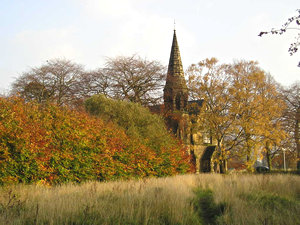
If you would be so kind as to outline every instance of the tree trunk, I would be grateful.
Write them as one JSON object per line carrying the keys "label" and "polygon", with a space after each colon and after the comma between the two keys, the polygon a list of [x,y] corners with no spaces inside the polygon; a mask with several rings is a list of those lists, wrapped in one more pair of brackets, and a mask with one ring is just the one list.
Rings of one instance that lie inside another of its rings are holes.
{"label": "tree trunk", "polygon": [[225,151],[223,147],[221,142],[223,141],[219,140],[218,139],[218,143],[217,145],[221,154],[221,158],[219,164],[220,168],[220,172],[221,174],[225,174],[227,171],[227,163]]}
{"label": "tree trunk", "polygon": [[228,166],[227,161],[225,158],[223,161],[224,173],[227,173],[228,169],[227,164]]}
{"label": "tree trunk", "polygon": [[272,160],[270,154],[270,152],[268,151],[270,151],[268,147],[266,147],[266,151],[267,149],[266,154],[267,162],[270,172],[272,168]]}
{"label": "tree trunk", "polygon": [[271,171],[272,167],[272,159],[271,154],[270,143],[268,140],[266,143],[265,149],[266,147],[266,157],[268,166],[270,171]]}
{"label": "tree trunk", "polygon": [[221,174],[224,174],[224,172],[225,174],[223,165],[223,161],[222,159],[219,163],[220,171]]}
{"label": "tree trunk", "polygon": [[251,160],[251,154],[250,150],[247,151],[246,160],[246,164],[247,168],[246,168],[248,172],[253,172],[254,171],[253,164],[253,160]]}
{"label": "tree trunk", "polygon": [[220,173],[222,174],[226,174],[227,172],[227,161],[228,160],[225,159],[221,160],[219,165],[220,167]]}

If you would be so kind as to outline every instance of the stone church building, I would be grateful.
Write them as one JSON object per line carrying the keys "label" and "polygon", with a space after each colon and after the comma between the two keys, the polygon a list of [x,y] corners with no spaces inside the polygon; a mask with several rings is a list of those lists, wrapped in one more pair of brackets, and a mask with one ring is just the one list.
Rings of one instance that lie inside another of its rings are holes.
{"label": "stone church building", "polygon": [[163,113],[166,119],[168,128],[179,138],[183,141],[192,157],[196,169],[196,173],[203,172],[209,172],[213,171],[213,165],[212,158],[215,148],[215,144],[209,132],[205,131],[205,128],[201,128],[201,124],[199,127],[199,118],[203,100],[199,100],[189,101],[188,98],[189,95],[187,86],[184,75],[180,53],[175,30],[174,31],[173,40],[171,50],[166,81],[164,89],[164,100]]}

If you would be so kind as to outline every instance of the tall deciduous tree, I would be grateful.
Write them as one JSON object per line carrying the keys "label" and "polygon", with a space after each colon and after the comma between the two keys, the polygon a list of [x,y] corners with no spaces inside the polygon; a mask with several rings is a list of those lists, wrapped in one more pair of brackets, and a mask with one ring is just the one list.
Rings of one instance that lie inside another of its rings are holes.
{"label": "tall deciduous tree", "polygon": [[281,140],[285,137],[280,121],[283,111],[284,105],[274,84],[269,80],[264,71],[259,68],[256,62],[250,61],[241,61],[233,64],[228,72],[233,76],[233,81],[230,93],[233,96],[231,112],[238,118],[237,125],[240,134],[241,132],[239,148],[237,148],[240,156],[246,156],[246,164],[248,169],[251,170],[254,163],[262,152],[266,151],[267,155],[267,158],[273,146],[278,145]]}
{"label": "tall deciduous tree", "polygon": [[81,74],[79,78],[79,82],[76,83],[76,95],[82,100],[88,99],[87,98],[97,94],[102,94],[106,96],[112,96],[111,90],[112,82],[111,84],[111,79],[105,71],[106,71],[106,69],[101,68],[94,70],[90,71],[86,71]]}
{"label": "tall deciduous tree", "polygon": [[[232,64],[222,65],[217,64],[217,60],[213,58],[202,61],[196,65],[192,65],[188,70],[189,78],[189,87],[193,97],[204,99],[206,111],[203,115],[203,124],[211,133],[216,143],[221,172],[226,172],[226,160],[233,156],[237,156],[244,159],[249,170],[251,170],[254,162],[256,161],[259,155],[265,153],[268,157],[274,150],[274,146],[278,146],[285,137],[282,128],[280,120],[284,106],[277,91],[276,86],[270,77],[269,77],[258,67],[256,62],[248,61],[239,61]],[[271,158],[269,156],[269,163]]]}
{"label": "tall deciduous tree", "polygon": [[216,140],[217,160],[220,166],[220,172],[226,172],[226,163],[228,156],[229,149],[233,146],[231,142],[231,146],[225,140],[229,138],[232,134],[233,127],[235,118],[230,115],[229,109],[231,102],[231,96],[228,92],[231,84],[230,79],[231,79],[226,72],[227,65],[219,65],[217,59],[213,58],[201,61],[196,65],[191,65],[187,71],[189,78],[188,84],[192,98],[199,99],[203,99],[204,101],[203,107],[205,107],[205,112],[201,116],[201,120],[204,132],[208,132]]}
{"label": "tall deciduous tree", "polygon": [[80,65],[64,59],[56,59],[47,61],[44,65],[39,67],[33,68],[29,71],[22,74],[13,84],[12,93],[14,94],[18,93],[22,97],[27,100],[35,100],[38,102],[52,101],[60,105],[70,104],[71,102],[75,101],[78,96],[77,90],[78,84],[80,81],[80,77],[83,72],[83,67]]}
{"label": "tall deciduous tree", "polygon": [[103,94],[109,97],[122,100],[127,100],[145,105],[151,105],[156,104],[162,100],[162,91],[165,80],[165,67],[161,65],[158,61],[151,61],[134,55],[129,57],[119,57],[107,59],[106,63],[104,68],[100,68],[92,71],[84,71],[82,66],[67,60],[58,59],[50,60],[40,67],[33,68],[29,71],[22,74],[13,84],[12,94],[18,94],[27,100],[35,100],[39,102],[51,101],[55,102],[59,105],[71,105],[83,103],[85,99],[95,94]]}
{"label": "tall deciduous tree", "polygon": [[110,95],[116,99],[127,100],[145,105],[149,105],[158,103],[161,99],[162,95],[162,89],[165,81],[166,69],[159,62],[155,61],[151,61],[147,60],[135,55],[128,57],[123,57],[109,58],[106,63],[105,70],[105,74],[108,79],[110,79]]}
{"label": "tall deciduous tree", "polygon": [[[268,114],[264,114],[264,132],[261,136],[262,143],[264,144],[264,154],[266,158],[269,168],[272,169],[272,162],[275,157],[279,154],[286,148],[286,144],[289,138],[289,134],[285,131],[284,120],[284,113],[287,107],[286,104],[282,98],[279,85],[275,81],[269,74],[265,80],[265,85],[260,89],[260,93],[263,98],[262,107],[263,105],[263,111]],[[269,114],[268,110],[271,110]]]}
{"label": "tall deciduous tree", "polygon": [[283,93],[283,98],[287,104],[287,108],[284,115],[286,132],[292,137],[290,140],[289,150],[296,152],[297,158],[297,167],[299,171],[300,169],[300,83],[296,82],[289,87],[284,89],[283,90],[282,95]]}

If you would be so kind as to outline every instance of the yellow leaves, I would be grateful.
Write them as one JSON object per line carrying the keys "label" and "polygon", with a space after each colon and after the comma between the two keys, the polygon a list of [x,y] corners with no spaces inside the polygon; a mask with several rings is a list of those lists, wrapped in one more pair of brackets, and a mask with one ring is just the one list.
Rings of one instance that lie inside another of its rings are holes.
{"label": "yellow leaves", "polygon": [[218,62],[219,61],[215,58],[213,57],[209,59],[208,58],[204,60],[199,62],[198,65],[198,66],[202,67],[204,66],[209,68],[213,68]]}
{"label": "yellow leaves", "polygon": [[202,60],[199,64],[189,68],[188,73],[192,75],[188,78],[192,85],[190,88],[192,95],[205,100],[206,112],[201,115],[206,128],[210,131],[219,142],[219,146],[224,145],[224,150],[219,149],[219,151],[229,151],[234,152],[239,151],[239,156],[252,155],[251,154],[257,155],[259,151],[263,147],[265,139],[272,140],[273,144],[279,142],[285,138],[282,126],[278,121],[282,114],[285,107],[276,88],[275,82],[260,69],[257,62],[251,61],[237,61],[232,64],[222,64],[221,66],[215,58]]}

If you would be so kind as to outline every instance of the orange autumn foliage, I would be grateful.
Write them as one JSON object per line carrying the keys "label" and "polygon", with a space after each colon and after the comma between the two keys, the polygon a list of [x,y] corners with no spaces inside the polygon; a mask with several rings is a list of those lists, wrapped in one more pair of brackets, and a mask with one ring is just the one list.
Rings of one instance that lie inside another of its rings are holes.
{"label": "orange autumn foliage", "polygon": [[125,132],[114,124],[104,122],[99,118],[92,117],[82,112],[74,111],[51,104],[42,105],[32,102],[26,102],[18,98],[0,98],[0,183],[36,183],[42,181],[43,183],[54,184],[66,182],[81,182],[87,180],[99,180],[104,181],[108,180],[134,178],[149,176],[163,176],[186,172],[190,170],[189,160],[183,147],[179,144],[162,148],[160,153],[142,144],[138,140],[128,136]]}

